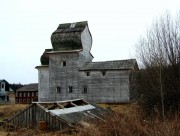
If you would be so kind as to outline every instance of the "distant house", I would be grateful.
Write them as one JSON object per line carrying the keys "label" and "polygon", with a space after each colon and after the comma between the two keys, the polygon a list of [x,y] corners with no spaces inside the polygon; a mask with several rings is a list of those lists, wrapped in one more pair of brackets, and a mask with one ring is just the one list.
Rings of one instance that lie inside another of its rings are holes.
{"label": "distant house", "polygon": [[15,90],[13,88],[6,80],[2,79],[1,81],[0,79],[0,102],[4,102],[3,103],[7,102],[14,103],[15,101],[14,97],[15,99],[14,94]]}
{"label": "distant house", "polygon": [[22,87],[18,89],[17,89],[15,97],[16,101],[16,103],[19,103],[26,104],[30,103],[34,101],[37,101],[38,97],[38,84],[36,83],[31,83],[33,84],[29,84]]}

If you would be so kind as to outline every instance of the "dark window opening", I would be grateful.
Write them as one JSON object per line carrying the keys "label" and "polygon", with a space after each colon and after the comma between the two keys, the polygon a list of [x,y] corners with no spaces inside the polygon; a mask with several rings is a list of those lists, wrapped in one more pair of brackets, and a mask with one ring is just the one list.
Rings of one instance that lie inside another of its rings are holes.
{"label": "dark window opening", "polygon": [[86,75],[89,76],[90,76],[90,72],[86,72]]}
{"label": "dark window opening", "polygon": [[102,74],[104,76],[106,76],[106,71],[103,71]]}
{"label": "dark window opening", "polygon": [[57,87],[56,90],[57,93],[61,93],[61,88],[59,87]]}
{"label": "dark window opening", "polygon": [[86,85],[85,87],[84,85],[83,89],[83,93],[87,93],[88,90]]}
{"label": "dark window opening", "polygon": [[1,87],[4,88],[4,84],[2,84]]}
{"label": "dark window opening", "polygon": [[68,87],[68,92],[71,93],[73,92],[73,87],[71,86]]}
{"label": "dark window opening", "polygon": [[63,66],[66,66],[66,61],[61,62],[63,63]]}

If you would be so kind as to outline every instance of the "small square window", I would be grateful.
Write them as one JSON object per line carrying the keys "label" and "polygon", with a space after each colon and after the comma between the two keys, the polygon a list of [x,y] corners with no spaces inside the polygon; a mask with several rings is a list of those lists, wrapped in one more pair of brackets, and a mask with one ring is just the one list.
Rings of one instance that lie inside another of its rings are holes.
{"label": "small square window", "polygon": [[62,66],[66,66],[66,61],[63,61],[62,64]]}
{"label": "small square window", "polygon": [[88,90],[87,86],[84,86],[83,89],[83,93],[87,93],[88,91]]}
{"label": "small square window", "polygon": [[73,92],[73,87],[71,86],[68,87],[68,92],[71,93]]}
{"label": "small square window", "polygon": [[56,88],[56,93],[61,93],[61,88],[59,87]]}
{"label": "small square window", "polygon": [[27,103],[30,103],[30,99],[27,99]]}
{"label": "small square window", "polygon": [[86,72],[86,76],[90,76],[90,72]]}

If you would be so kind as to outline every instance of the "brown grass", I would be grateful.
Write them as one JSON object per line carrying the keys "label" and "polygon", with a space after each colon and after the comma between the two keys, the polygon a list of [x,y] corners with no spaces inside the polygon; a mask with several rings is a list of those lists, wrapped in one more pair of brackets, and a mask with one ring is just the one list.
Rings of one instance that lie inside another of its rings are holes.
{"label": "brown grass", "polygon": [[4,105],[0,105],[0,112],[2,115],[0,117],[0,122],[2,120],[10,117],[19,111],[25,108],[27,105],[23,104],[8,104]]}
{"label": "brown grass", "polygon": [[[14,136],[24,135],[39,136],[73,136],[126,136],[176,136],[180,136],[180,120],[178,116],[172,117],[168,117],[163,120],[159,117],[150,118],[146,119],[142,116],[142,111],[136,102],[131,104],[114,104],[110,105],[106,104],[100,104],[101,106],[112,110],[114,112],[110,116],[106,117],[106,121],[102,121],[90,122],[90,123],[83,126],[79,126],[74,130],[67,130],[55,132],[48,132],[50,131],[43,132],[35,130],[24,129],[20,129],[15,132],[10,132],[0,131],[0,135],[5,136],[5,135]],[[27,105],[15,105],[11,107],[10,104],[7,108],[6,105],[4,108],[0,106],[0,112],[2,108],[3,109],[8,109],[9,111],[4,110],[7,114],[8,115],[9,115],[14,112],[17,112],[17,109],[21,109]]]}

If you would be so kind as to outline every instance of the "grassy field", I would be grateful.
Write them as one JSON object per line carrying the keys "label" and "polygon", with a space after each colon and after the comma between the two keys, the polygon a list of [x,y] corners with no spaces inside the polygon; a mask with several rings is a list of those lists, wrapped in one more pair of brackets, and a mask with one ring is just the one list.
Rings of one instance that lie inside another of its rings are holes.
{"label": "grassy field", "polygon": [[[105,104],[101,104],[99,105],[103,107],[112,110],[113,114],[109,117],[108,116],[105,122],[102,121],[94,122],[90,124],[85,127],[78,127],[73,130],[66,130],[59,132],[48,132],[50,131],[43,132],[36,130],[31,130],[24,128],[20,129],[15,132],[9,132],[4,129],[0,128],[0,136],[17,136],[21,135],[26,136],[30,135],[33,136],[60,136],[58,135],[67,136],[73,136],[71,135],[80,136],[153,136],[151,135],[158,136],[180,136],[180,120],[178,116],[165,118],[163,121],[160,117],[151,118],[147,119],[142,116],[142,111],[138,105],[137,103],[133,103],[129,104],[110,104],[112,105]],[[2,119],[10,117],[13,114],[26,107],[28,105],[21,105],[17,104],[19,105],[0,105],[0,113],[2,113],[1,118]]]}

